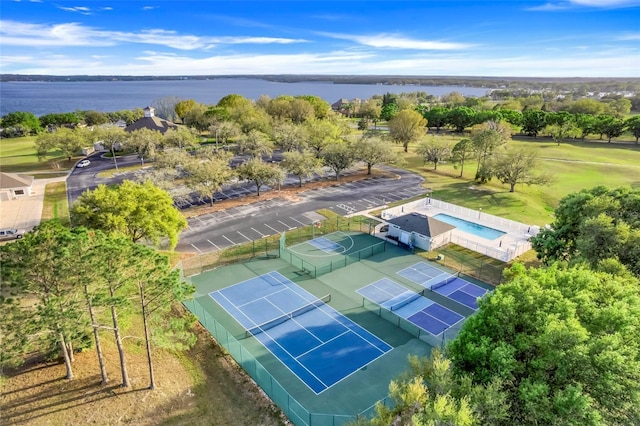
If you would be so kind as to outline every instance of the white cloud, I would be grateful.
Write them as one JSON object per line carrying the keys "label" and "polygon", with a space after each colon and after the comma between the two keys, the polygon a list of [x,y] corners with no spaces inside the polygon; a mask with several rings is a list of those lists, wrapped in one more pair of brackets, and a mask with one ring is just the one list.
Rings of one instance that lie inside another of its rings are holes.
{"label": "white cloud", "polygon": [[598,7],[610,8],[619,7],[631,7],[640,5],[640,0],[569,0],[572,4],[581,5],[579,6]]}
{"label": "white cloud", "polygon": [[61,47],[76,46],[110,46],[120,43],[152,44],[165,46],[180,50],[208,49],[215,45],[224,44],[285,44],[306,42],[302,39],[296,39],[269,37],[254,37],[250,36],[238,37],[204,37],[186,34],[180,34],[175,31],[160,29],[145,30],[138,32],[106,31],[84,26],[78,23],[68,23],[48,26],[48,25],[24,23],[12,21],[0,21],[0,33],[3,45],[40,47],[47,46],[57,46]]}
{"label": "white cloud", "polygon": [[77,6],[79,7],[67,7],[59,5],[56,5],[57,8],[64,11],[78,13],[84,15],[90,15],[92,10],[87,7]]}
{"label": "white cloud", "polygon": [[632,7],[640,6],[640,0],[564,0],[566,1],[548,2],[542,5],[526,8],[526,10],[533,11],[556,11],[574,9],[577,7],[604,8],[610,9]]}
{"label": "white cloud", "polygon": [[85,57],[77,58],[59,55],[9,58],[11,73],[67,75],[79,73],[93,75],[115,74],[120,75],[169,75],[226,74],[231,75],[254,74],[324,74],[437,75],[470,76],[475,75],[541,77],[621,77],[638,76],[637,55],[633,50],[619,50],[599,54],[589,51],[572,55],[562,52],[552,55],[548,51],[539,56],[530,55],[494,57],[482,57],[471,54],[420,54],[401,57],[386,57],[364,52],[336,51],[320,53],[286,54],[224,55],[195,58],[185,54],[145,51],[133,58],[123,59],[116,55],[109,58],[95,57]]}
{"label": "white cloud", "polygon": [[158,8],[158,6],[144,6],[143,5],[142,10],[147,11],[153,10]]}
{"label": "white cloud", "polygon": [[470,48],[473,45],[467,44],[439,41],[419,40],[407,38],[399,35],[391,34],[363,35],[340,34],[334,33],[319,33],[322,35],[333,38],[352,41],[363,45],[378,48],[391,48],[400,49],[423,50],[457,50]]}
{"label": "white cloud", "polygon": [[618,37],[617,40],[624,41],[639,41],[640,39],[640,33],[630,33]]}

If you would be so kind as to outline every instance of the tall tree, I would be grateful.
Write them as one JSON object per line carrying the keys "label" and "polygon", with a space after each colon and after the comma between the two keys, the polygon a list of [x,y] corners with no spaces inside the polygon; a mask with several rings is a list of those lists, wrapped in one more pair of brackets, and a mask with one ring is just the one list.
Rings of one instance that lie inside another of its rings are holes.
{"label": "tall tree", "polygon": [[308,137],[306,129],[304,126],[287,122],[281,122],[273,126],[273,139],[278,146],[285,152],[294,151],[302,151],[306,146]]}
{"label": "tall tree", "polygon": [[176,103],[174,108],[176,116],[183,122],[185,117],[190,110],[196,106],[197,102],[191,98],[187,100],[183,100]]}
{"label": "tall tree", "polygon": [[510,192],[514,192],[516,184],[539,185],[543,185],[551,182],[552,178],[548,175],[536,173],[538,158],[538,154],[532,151],[521,150],[508,152],[504,154],[496,155],[491,165],[492,173],[501,183],[510,185]]}
{"label": "tall tree", "polygon": [[486,384],[495,379],[501,379],[508,397],[511,424],[535,425],[540,424],[632,424],[640,417],[640,334],[636,332],[640,322],[640,299],[637,280],[628,275],[614,275],[579,267],[563,270],[557,267],[526,270],[522,265],[517,264],[505,272],[506,282],[500,285],[493,294],[481,301],[479,311],[467,320],[456,340],[448,346],[456,372],[469,375],[475,383]]}
{"label": "tall tree", "polygon": [[426,131],[427,121],[423,118],[421,114],[416,111],[410,110],[402,110],[388,122],[389,128],[389,136],[393,141],[402,145],[404,149],[404,152],[408,152],[408,146],[411,142],[415,142],[420,138],[425,135]]}
{"label": "tall tree", "polygon": [[424,163],[434,163],[434,170],[437,170],[438,163],[447,159],[451,156],[451,149],[449,145],[431,138],[431,139],[420,143],[416,148],[416,153],[422,158]]}
{"label": "tall tree", "polygon": [[618,137],[623,133],[625,126],[625,122],[621,119],[606,115],[601,115],[596,118],[596,131],[602,135],[606,135],[608,143],[611,143],[612,138]]}
{"label": "tall tree", "polygon": [[456,165],[460,164],[460,177],[464,176],[463,175],[464,167],[466,161],[472,158],[475,152],[476,152],[473,143],[471,139],[466,138],[463,139],[454,146],[451,153],[451,159]]}
{"label": "tall tree", "polygon": [[358,140],[353,143],[351,147],[355,160],[364,162],[367,166],[367,174],[371,176],[372,167],[378,164],[392,164],[401,161],[401,159],[396,153],[392,145],[386,140],[376,135],[372,136],[366,134]]}
{"label": "tall tree", "polygon": [[447,121],[447,116],[450,110],[449,108],[441,106],[436,106],[429,109],[423,111],[423,117],[427,120],[429,127],[435,127],[438,133],[442,127],[446,125]]}
{"label": "tall tree", "polygon": [[354,163],[354,156],[353,152],[347,143],[341,142],[336,142],[328,145],[323,152],[322,157],[325,164],[335,172],[336,180],[339,180],[340,174]]}
{"label": "tall tree", "polygon": [[143,165],[145,160],[150,161],[155,160],[157,150],[163,141],[163,135],[158,131],[145,128],[142,128],[129,133],[126,145],[130,149],[136,152]]}
{"label": "tall tree", "polygon": [[174,350],[182,350],[187,349],[195,343],[195,336],[191,331],[195,318],[191,316],[178,316],[171,313],[174,303],[188,299],[193,294],[194,288],[180,277],[179,271],[171,268],[167,257],[159,254],[148,247],[137,245],[132,248],[136,252],[134,257],[138,265],[138,273],[135,277],[138,293],[138,303],[143,321],[144,340],[149,372],[149,388],[153,390],[156,386],[152,350],[152,344],[158,347]]}
{"label": "tall tree", "polygon": [[161,143],[164,148],[177,148],[187,150],[191,150],[196,149],[199,145],[198,137],[189,129],[185,127],[171,128],[164,134]]}
{"label": "tall tree", "polygon": [[36,140],[36,150],[39,158],[45,158],[51,150],[59,150],[69,161],[75,155],[77,155],[80,151],[88,142],[85,132],[79,129],[70,129],[62,127],[53,132],[41,133]]}
{"label": "tall tree", "polygon": [[317,158],[313,152],[309,151],[299,152],[301,151],[292,151],[283,153],[284,160],[280,164],[282,168],[299,179],[299,186],[302,187],[303,183],[303,178],[310,178],[315,173],[320,173],[322,170],[322,159]]}
{"label": "tall tree", "polygon": [[197,193],[201,198],[208,197],[212,206],[214,203],[214,194],[222,188],[222,186],[230,181],[234,175],[230,165],[231,154],[220,150],[212,155],[197,158],[189,162],[185,165],[186,177],[185,181],[186,185]]}
{"label": "tall tree", "polygon": [[282,182],[284,177],[284,173],[282,169],[264,162],[261,158],[253,158],[236,167],[236,173],[241,180],[245,180],[255,184],[257,192],[257,196],[260,196],[260,189],[266,185],[276,185]]}
{"label": "tall tree", "polygon": [[630,131],[635,139],[635,142],[636,146],[639,142],[640,134],[640,115],[636,115],[627,119],[625,122],[625,126],[628,131]]}
{"label": "tall tree", "polygon": [[481,168],[486,165],[488,156],[492,154],[500,147],[506,143],[506,140],[504,132],[491,128],[485,127],[473,134],[471,141],[473,145],[474,150],[478,159],[475,179],[479,179],[481,174]]}
{"label": "tall tree", "polygon": [[115,126],[109,126],[107,127],[102,127],[97,129],[94,136],[96,142],[98,142],[103,145],[105,149],[111,152],[116,170],[118,169],[117,160],[115,153],[118,150],[122,150],[126,143],[129,135],[122,128]]}
{"label": "tall tree", "polygon": [[536,137],[545,126],[545,120],[546,112],[536,109],[528,109],[523,112],[522,125],[522,129],[527,135]]}
{"label": "tall tree", "polygon": [[308,134],[308,146],[315,151],[317,157],[320,158],[323,151],[328,144],[342,140],[341,139],[341,129],[334,123],[327,120],[314,120],[305,122],[305,126]]}
{"label": "tall tree", "polygon": [[573,121],[565,121],[567,122],[547,125],[543,130],[543,132],[549,135],[557,143],[558,147],[562,141],[568,138],[578,137],[582,134],[580,130]]}
{"label": "tall tree", "polygon": [[554,213],[555,220],[550,227],[544,229],[532,239],[532,244],[539,258],[547,265],[557,261],[586,261],[594,265],[607,256],[618,259],[635,274],[640,276],[640,259],[637,255],[640,251],[640,219],[637,214],[640,209],[640,190],[628,187],[610,188],[599,186],[570,194],[561,199]]}
{"label": "tall tree", "polygon": [[186,220],[173,204],[171,196],[165,191],[157,187],[148,181],[140,184],[125,180],[121,185],[112,187],[100,185],[93,191],[87,190],[77,199],[71,210],[72,223],[102,230],[108,234],[119,234],[127,236],[134,242],[144,239],[159,244],[162,238],[167,238],[172,249],[177,243],[179,234],[187,225]]}
{"label": "tall tree", "polygon": [[447,124],[453,127],[456,132],[461,133],[463,132],[465,128],[472,126],[475,122],[475,118],[476,112],[472,109],[468,107],[462,106],[458,106],[458,107],[451,109],[447,114],[446,118]]}
{"label": "tall tree", "polygon": [[82,287],[78,285],[76,268],[79,254],[76,235],[56,221],[49,221],[43,223],[14,243],[0,246],[0,254],[3,266],[0,270],[3,282],[3,293],[10,291],[19,298],[20,309],[27,314],[20,317],[12,316],[13,320],[19,318],[26,320],[20,324],[18,339],[28,347],[33,344],[47,355],[57,346],[64,361],[67,379],[74,379],[72,364],[74,345],[89,332],[89,322],[82,301]]}
{"label": "tall tree", "polygon": [[37,134],[41,129],[41,124],[38,118],[32,112],[15,111],[5,115],[0,120],[0,127],[4,128],[19,127],[29,134]]}
{"label": "tall tree", "polygon": [[273,152],[273,144],[266,134],[254,129],[250,131],[242,137],[240,139],[238,144],[240,153],[249,155],[253,158],[261,158],[264,156],[271,156]]}

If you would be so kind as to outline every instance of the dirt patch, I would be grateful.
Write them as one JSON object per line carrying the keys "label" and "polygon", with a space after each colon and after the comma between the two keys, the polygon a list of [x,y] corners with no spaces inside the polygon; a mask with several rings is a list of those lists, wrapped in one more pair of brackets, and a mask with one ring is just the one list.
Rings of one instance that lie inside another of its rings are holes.
{"label": "dirt patch", "polygon": [[283,425],[285,421],[280,412],[234,361],[216,344],[207,331],[197,326],[198,341],[194,348],[188,351],[176,353],[161,350],[155,351],[157,390],[148,390],[148,369],[144,352],[137,342],[128,341],[127,359],[132,387],[128,389],[122,389],[117,353],[114,345],[105,342],[104,349],[110,383],[101,387],[95,350],[77,354],[74,364],[75,380],[64,380],[65,370],[63,363],[33,363],[16,371],[6,372],[0,382],[2,389],[0,396],[0,424],[41,425],[82,424],[112,425],[125,424],[148,425],[222,425],[239,424],[272,426]]}

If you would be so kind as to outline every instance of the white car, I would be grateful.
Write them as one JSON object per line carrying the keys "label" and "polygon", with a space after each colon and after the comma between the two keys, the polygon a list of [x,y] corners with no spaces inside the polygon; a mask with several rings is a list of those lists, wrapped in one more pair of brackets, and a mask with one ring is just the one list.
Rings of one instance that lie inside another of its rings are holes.
{"label": "white car", "polygon": [[25,233],[25,229],[3,229],[5,230],[0,230],[0,239],[1,241],[18,239],[22,238]]}
{"label": "white car", "polygon": [[81,168],[87,167],[92,163],[88,160],[86,159],[79,162],[76,167]]}

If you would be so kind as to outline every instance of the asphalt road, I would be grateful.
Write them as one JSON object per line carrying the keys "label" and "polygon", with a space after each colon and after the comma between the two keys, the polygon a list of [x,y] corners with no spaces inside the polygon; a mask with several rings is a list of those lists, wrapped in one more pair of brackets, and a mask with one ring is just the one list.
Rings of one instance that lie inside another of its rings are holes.
{"label": "asphalt road", "polygon": [[[257,200],[253,203],[199,216],[188,220],[188,229],[182,233],[176,250],[183,252],[195,252],[202,253],[215,251],[293,229],[324,219],[315,211],[324,208],[330,209],[341,215],[347,215],[382,206],[388,203],[424,194],[425,190],[420,186],[424,178],[405,170],[385,166],[384,169],[398,176],[393,178],[375,177],[362,181],[346,183],[320,189],[314,189],[298,194],[298,201],[293,202],[282,198],[277,198],[263,201],[255,196],[255,187],[249,184],[228,185],[215,195],[215,200],[252,196]],[[67,180],[67,194],[70,205],[87,189],[93,189],[100,184],[111,184],[120,183],[126,179],[132,179],[141,171],[120,173],[111,178],[100,178],[96,175],[101,171],[114,169],[113,159],[101,158],[101,152],[88,157],[92,164],[85,168],[76,168]],[[118,158],[118,167],[136,164],[140,161],[136,155]],[[179,207],[188,207],[193,204],[207,202],[193,199],[180,202]],[[289,178],[285,184],[297,184],[297,178]]]}

